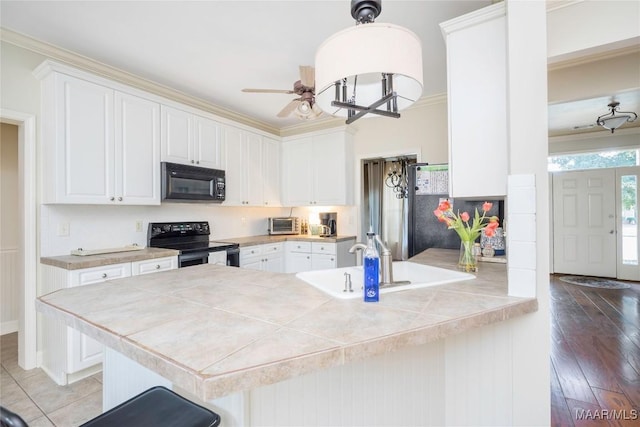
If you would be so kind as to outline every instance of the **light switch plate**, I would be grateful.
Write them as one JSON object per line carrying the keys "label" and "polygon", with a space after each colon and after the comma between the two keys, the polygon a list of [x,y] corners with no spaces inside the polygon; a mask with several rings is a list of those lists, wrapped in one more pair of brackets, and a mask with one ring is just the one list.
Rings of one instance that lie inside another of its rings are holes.
{"label": "light switch plate", "polygon": [[70,230],[70,226],[68,222],[60,222],[62,223],[58,223],[57,230],[57,236],[63,237],[68,236],[69,236]]}

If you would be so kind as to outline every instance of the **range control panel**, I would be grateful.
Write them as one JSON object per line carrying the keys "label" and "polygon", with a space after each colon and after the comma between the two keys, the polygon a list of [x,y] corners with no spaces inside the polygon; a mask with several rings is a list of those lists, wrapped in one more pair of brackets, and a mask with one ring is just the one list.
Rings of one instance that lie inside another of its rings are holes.
{"label": "range control panel", "polygon": [[148,230],[148,239],[180,237],[206,235],[210,235],[210,228],[208,222],[204,221],[205,222],[182,222],[160,223],[150,223]]}

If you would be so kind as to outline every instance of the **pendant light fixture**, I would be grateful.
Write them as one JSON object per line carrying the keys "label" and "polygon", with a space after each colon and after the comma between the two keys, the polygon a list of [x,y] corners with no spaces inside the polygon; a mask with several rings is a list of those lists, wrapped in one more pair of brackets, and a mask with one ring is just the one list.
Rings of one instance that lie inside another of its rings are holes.
{"label": "pendant light fixture", "polygon": [[613,134],[615,130],[627,122],[634,122],[637,118],[637,114],[633,112],[624,112],[618,111],[619,102],[613,101],[607,106],[611,109],[609,113],[598,117],[596,123],[606,129],[610,129]]}
{"label": "pendant light fixture", "polygon": [[323,111],[334,116],[347,117],[346,125],[368,114],[399,118],[399,112],[418,100],[422,93],[423,85],[422,51],[420,39],[410,30],[396,25],[383,23],[373,23],[381,10],[381,0],[351,0],[351,15],[356,21],[356,25],[332,35],[317,50],[315,60],[316,84],[316,102]]}

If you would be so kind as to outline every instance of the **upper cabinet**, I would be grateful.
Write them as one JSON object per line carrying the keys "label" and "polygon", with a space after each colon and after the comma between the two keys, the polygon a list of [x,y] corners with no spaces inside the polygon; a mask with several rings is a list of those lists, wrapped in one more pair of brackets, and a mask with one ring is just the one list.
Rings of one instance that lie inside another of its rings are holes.
{"label": "upper cabinet", "polygon": [[162,161],[219,169],[224,169],[224,157],[220,123],[205,117],[164,105],[161,107],[162,117],[161,157]]}
{"label": "upper cabinet", "polygon": [[295,137],[283,143],[282,187],[283,205],[288,206],[310,206],[349,205],[353,204],[353,144],[351,134],[343,130]]}
{"label": "upper cabinet", "polygon": [[440,24],[446,40],[448,93],[450,196],[455,197],[482,197],[506,195],[507,160],[507,127],[503,125],[507,117],[507,53],[505,4],[499,3]]}
{"label": "upper cabinet", "polygon": [[240,206],[280,206],[279,173],[280,143],[273,139],[242,129],[232,126],[225,126],[222,131],[226,157],[225,173],[226,179],[226,196],[225,205]]}
{"label": "upper cabinet", "polygon": [[131,93],[126,93],[107,86],[101,81],[93,82],[90,75],[79,77],[55,71],[46,62],[35,71],[42,80],[42,135],[43,165],[43,203],[108,204],[152,205],[160,203],[160,104]]}

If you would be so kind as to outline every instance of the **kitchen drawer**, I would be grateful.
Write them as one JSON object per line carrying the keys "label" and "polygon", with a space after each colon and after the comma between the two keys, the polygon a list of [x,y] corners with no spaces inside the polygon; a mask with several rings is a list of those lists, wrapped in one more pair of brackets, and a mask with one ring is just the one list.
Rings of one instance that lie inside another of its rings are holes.
{"label": "kitchen drawer", "polygon": [[241,247],[240,250],[240,257],[241,261],[246,258],[250,258],[261,255],[263,252],[263,245],[254,245],[256,246]]}
{"label": "kitchen drawer", "polygon": [[262,245],[262,254],[267,255],[275,254],[279,254],[283,253],[283,243],[275,243],[273,244],[268,244]]}
{"label": "kitchen drawer", "polygon": [[335,243],[313,242],[311,243],[312,247],[312,253],[317,254],[330,254],[335,255],[336,253],[336,245]]}
{"label": "kitchen drawer", "polygon": [[131,276],[140,275],[170,270],[175,269],[178,267],[177,257],[167,257],[163,258],[159,258],[141,261],[131,262]]}
{"label": "kitchen drawer", "polygon": [[312,243],[310,242],[296,241],[289,241],[287,242],[286,243],[288,252],[299,252],[310,253],[312,248]]}
{"label": "kitchen drawer", "polygon": [[72,287],[102,282],[106,280],[109,280],[131,276],[131,263],[124,263],[120,264],[116,264],[72,271],[70,277],[70,281],[69,285]]}

